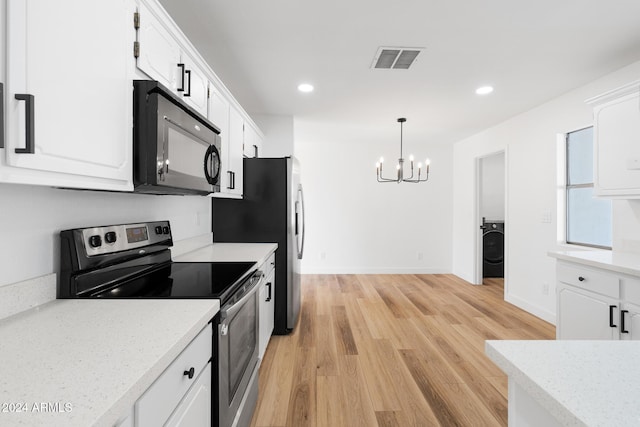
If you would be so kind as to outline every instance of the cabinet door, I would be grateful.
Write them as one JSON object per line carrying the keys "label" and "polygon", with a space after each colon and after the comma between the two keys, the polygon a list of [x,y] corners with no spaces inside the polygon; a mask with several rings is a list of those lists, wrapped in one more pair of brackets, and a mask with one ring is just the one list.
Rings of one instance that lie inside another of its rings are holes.
{"label": "cabinet door", "polygon": [[171,416],[165,425],[167,427],[211,427],[212,380],[211,363],[209,363],[206,368],[200,375],[187,394]]}
{"label": "cabinet door", "polygon": [[272,271],[265,280],[260,293],[260,302],[259,343],[259,357],[262,358],[269,342],[274,328],[274,312],[275,290],[275,275]]}
{"label": "cabinet door", "polygon": [[229,144],[228,148],[229,154],[229,171],[233,173],[232,178],[233,182],[225,188],[227,192],[237,195],[243,195],[243,155],[244,131],[244,120],[240,112],[233,106],[230,107],[229,130]]}
{"label": "cabinet door", "polygon": [[22,172],[4,168],[0,175],[3,181],[67,187],[122,190],[132,190],[132,86],[130,76],[133,64],[132,48],[135,35],[132,19],[134,6],[130,0],[88,3],[81,0],[50,1],[44,0],[7,0],[7,52],[6,143],[4,167],[19,168]]}
{"label": "cabinet door", "polygon": [[640,132],[640,83],[636,82],[603,96],[606,102],[594,108],[594,136],[595,140],[594,151],[595,174],[594,191],[596,195],[612,196],[630,196],[640,197]]}
{"label": "cabinet door", "polygon": [[622,315],[621,313],[620,337],[625,340],[640,340],[640,307],[636,306],[632,304],[624,304],[623,309],[627,311],[624,315],[624,329],[628,333],[622,333]]}
{"label": "cabinet door", "polygon": [[178,93],[182,95],[182,99],[189,105],[204,116],[207,117],[207,98],[208,80],[205,75],[205,74],[193,59],[185,51],[181,55],[185,70],[184,89]]}
{"label": "cabinet door", "polygon": [[209,120],[220,129],[221,145],[221,156],[222,158],[220,187],[222,192],[226,192],[230,184],[229,179],[230,177],[228,171],[230,170],[229,159],[229,103],[215,87],[210,82],[210,90],[208,116]]}
{"label": "cabinet door", "polygon": [[245,131],[244,152],[244,156],[249,158],[258,157],[260,156],[262,141],[260,136],[256,130],[249,124],[245,124]]}
{"label": "cabinet door", "polygon": [[178,90],[178,79],[182,79],[182,71],[179,66],[181,59],[181,51],[178,44],[172,34],[156,16],[142,2],[139,7],[139,15],[140,23],[137,35],[138,39],[140,52],[136,62],[137,67],[152,79],[156,80],[165,86],[174,91]]}
{"label": "cabinet door", "polygon": [[560,283],[558,293],[558,316],[557,339],[576,339],[609,340],[618,339],[618,329],[610,327],[609,322],[610,304],[617,307],[613,309],[614,319],[618,319],[619,315],[618,309],[619,305],[615,300],[587,292],[579,292]]}

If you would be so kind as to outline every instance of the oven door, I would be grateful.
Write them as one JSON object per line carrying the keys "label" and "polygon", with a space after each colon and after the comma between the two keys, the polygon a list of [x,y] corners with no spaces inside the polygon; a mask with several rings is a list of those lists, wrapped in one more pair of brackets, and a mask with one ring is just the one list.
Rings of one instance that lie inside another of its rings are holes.
{"label": "oven door", "polygon": [[239,425],[239,420],[250,419],[256,404],[257,392],[257,380],[255,372],[258,362],[258,291],[262,273],[258,270],[221,309],[220,323],[218,327],[218,354],[219,360],[218,385],[219,393],[218,410],[220,426],[234,426]]}

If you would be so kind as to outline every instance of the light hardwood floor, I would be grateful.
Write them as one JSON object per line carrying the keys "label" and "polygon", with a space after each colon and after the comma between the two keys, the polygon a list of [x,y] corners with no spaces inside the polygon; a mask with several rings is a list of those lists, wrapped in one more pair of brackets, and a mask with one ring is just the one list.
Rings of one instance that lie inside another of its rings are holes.
{"label": "light hardwood floor", "polygon": [[260,387],[258,403],[251,426],[332,426],[480,426],[507,425],[507,381],[505,376],[484,354],[484,340],[489,339],[555,339],[555,327],[503,301],[502,279],[485,279],[485,286],[474,286],[452,275],[304,275],[302,285],[302,308],[299,322],[292,335],[272,337],[260,369]]}

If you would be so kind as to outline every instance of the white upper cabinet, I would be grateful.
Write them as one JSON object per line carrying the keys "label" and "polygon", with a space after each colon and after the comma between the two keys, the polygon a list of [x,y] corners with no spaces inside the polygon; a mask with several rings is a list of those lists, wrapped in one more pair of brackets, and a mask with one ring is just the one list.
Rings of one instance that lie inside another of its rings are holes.
{"label": "white upper cabinet", "polygon": [[616,198],[640,198],[640,80],[586,101],[594,108],[594,195]]}
{"label": "white upper cabinet", "polygon": [[137,68],[173,91],[177,91],[180,83],[177,81],[182,78],[181,70],[178,66],[181,62],[181,52],[180,47],[171,33],[160,20],[156,18],[148,7],[143,2],[139,6],[138,20],[139,24],[137,38],[139,49],[137,61]]}
{"label": "white upper cabinet", "polygon": [[[6,0],[6,15],[0,16],[6,29],[6,51],[0,62],[6,69],[4,92],[5,147],[0,146],[0,182],[101,190],[133,191],[133,79],[156,79],[221,129],[223,157],[228,156],[222,178],[222,196],[242,197],[242,166],[245,122],[252,124],[251,120],[157,0],[117,0],[98,2],[75,0]],[[208,99],[210,82],[213,89],[219,89],[213,100]],[[250,132],[254,141],[259,132],[252,128]]]}
{"label": "white upper cabinet", "polygon": [[221,146],[221,150],[220,193],[213,193],[213,196],[218,197],[230,195],[229,188],[231,185],[230,167],[229,126],[230,105],[227,99],[210,83],[209,102],[208,117],[211,122],[220,129]]}
{"label": "white upper cabinet", "polygon": [[29,0],[7,0],[6,28],[7,32],[6,131],[5,149],[0,162],[0,181],[64,187],[112,190],[132,190],[132,97],[131,74],[133,63],[131,54],[135,35],[132,19],[134,6],[131,0],[117,0],[104,2]]}
{"label": "white upper cabinet", "polygon": [[183,89],[180,93],[186,103],[206,117],[207,116],[208,90],[208,80],[205,74],[197,64],[195,60],[186,52],[182,52],[181,60],[184,65],[184,82]]}
{"label": "white upper cabinet", "polygon": [[245,136],[244,147],[243,152],[245,157],[253,158],[254,157],[260,157],[262,148],[262,138],[258,131],[250,124],[246,122],[245,127]]}
{"label": "white upper cabinet", "polygon": [[207,90],[208,80],[202,66],[200,66],[187,49],[183,47],[169,24],[164,21],[144,2],[140,2],[138,20],[137,48],[138,48],[137,68],[153,79],[158,81],[173,91],[189,105],[204,116],[207,117]]}
{"label": "white upper cabinet", "polygon": [[228,169],[224,171],[228,176],[227,186],[221,188],[221,192],[226,192],[236,197],[241,197],[243,193],[243,146],[245,134],[244,118],[239,110],[232,105],[230,108],[229,133],[229,143],[227,147],[229,158]]}

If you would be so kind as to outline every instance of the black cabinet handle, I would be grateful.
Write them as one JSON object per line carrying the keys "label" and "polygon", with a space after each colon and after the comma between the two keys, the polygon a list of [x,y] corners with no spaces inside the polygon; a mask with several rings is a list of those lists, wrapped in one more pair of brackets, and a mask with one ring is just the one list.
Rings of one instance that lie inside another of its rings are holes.
{"label": "black cabinet handle", "polygon": [[235,189],[235,172],[231,171],[227,171],[227,172],[229,176],[229,181],[227,187],[227,189]]}
{"label": "black cabinet handle", "polygon": [[618,307],[615,305],[610,305],[609,308],[609,326],[612,328],[614,328],[618,326],[614,324],[613,314],[613,310]]}
{"label": "black cabinet handle", "polygon": [[254,148],[254,157],[259,157],[258,148],[258,146],[254,144],[253,146]]}
{"label": "black cabinet handle", "polygon": [[578,280],[581,282],[585,281],[585,278],[581,276],[580,277],[579,275]]}
{"label": "black cabinet handle", "polygon": [[621,310],[620,314],[621,328],[621,333],[629,333],[629,331],[625,329],[625,314],[628,313],[628,310]]}
{"label": "black cabinet handle", "polygon": [[185,370],[183,374],[183,375],[188,376],[189,379],[192,379],[194,375],[195,371],[194,367],[192,367],[188,370]]}
{"label": "black cabinet handle", "polygon": [[268,287],[268,294],[266,299],[265,302],[267,302],[271,301],[272,297],[272,284],[273,283],[269,282],[265,285]]}
{"label": "black cabinet handle", "polygon": [[4,93],[4,84],[0,82],[0,148],[4,148]]}
{"label": "black cabinet handle", "polygon": [[[186,70],[185,73],[188,76],[187,91],[183,96],[188,97],[192,96],[191,95],[191,70]],[[183,86],[184,88],[184,83]]]}
{"label": "black cabinet handle", "polygon": [[34,107],[34,96],[29,94],[15,94],[15,99],[21,101],[25,101],[25,111],[26,115],[25,124],[25,129],[26,141],[25,148],[16,148],[14,152],[18,153],[33,154],[35,146],[34,130],[35,126]]}
{"label": "black cabinet handle", "polygon": [[176,89],[179,92],[183,92],[185,87],[185,64],[181,63],[178,63],[177,65],[181,70],[181,87]]}

